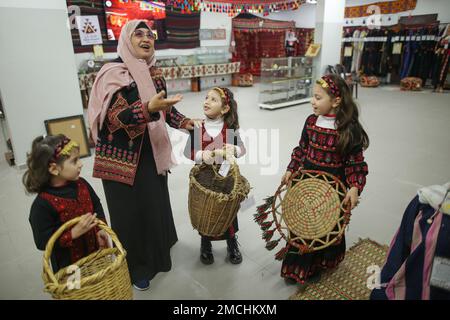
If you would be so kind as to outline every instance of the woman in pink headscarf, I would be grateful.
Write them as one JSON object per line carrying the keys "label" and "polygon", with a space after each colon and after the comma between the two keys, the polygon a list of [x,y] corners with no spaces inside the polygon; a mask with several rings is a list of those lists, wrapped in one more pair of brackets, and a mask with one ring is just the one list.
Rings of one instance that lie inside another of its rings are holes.
{"label": "woman in pink headscarf", "polygon": [[145,290],[149,288],[150,280],[159,272],[168,272],[171,268],[170,248],[178,241],[172,214],[167,181],[167,173],[174,164],[172,149],[165,123],[176,129],[193,129],[195,121],[187,118],[176,110],[173,105],[182,100],[181,94],[167,99],[165,80],[154,66],[155,62],[154,49],[154,37],[151,29],[144,20],[131,20],[123,27],[118,44],[118,62],[105,64],[98,74],[92,89],[88,110],[89,120],[93,138],[96,143],[96,149],[93,176],[102,179],[112,226],[127,252],[127,260],[132,282],[136,289]]}

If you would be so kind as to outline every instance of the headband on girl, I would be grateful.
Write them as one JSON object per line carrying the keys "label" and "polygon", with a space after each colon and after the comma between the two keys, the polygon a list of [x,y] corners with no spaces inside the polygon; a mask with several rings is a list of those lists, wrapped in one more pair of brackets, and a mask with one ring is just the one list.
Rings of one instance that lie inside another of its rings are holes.
{"label": "headband on girl", "polygon": [[337,85],[330,76],[326,75],[317,80],[317,83],[322,86],[321,87],[325,89],[329,89],[330,91],[336,98],[341,97],[341,94],[338,86]]}
{"label": "headband on girl", "polygon": [[64,139],[56,145],[53,156],[53,161],[57,161],[62,155],[66,156],[70,156],[72,149],[79,146],[75,141],[71,140],[67,137],[64,137]]}
{"label": "headband on girl", "polygon": [[230,97],[228,89],[225,88],[215,87],[212,89],[215,90],[220,93],[221,98],[225,100],[226,104],[227,105],[231,106],[230,103]]}

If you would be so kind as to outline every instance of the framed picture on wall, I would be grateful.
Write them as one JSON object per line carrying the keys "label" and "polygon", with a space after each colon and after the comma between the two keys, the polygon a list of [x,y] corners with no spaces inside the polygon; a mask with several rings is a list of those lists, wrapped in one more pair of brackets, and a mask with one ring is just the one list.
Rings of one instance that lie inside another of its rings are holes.
{"label": "framed picture on wall", "polygon": [[321,45],[319,44],[310,44],[310,45],[305,55],[307,57],[316,57],[318,54],[320,50]]}
{"label": "framed picture on wall", "polygon": [[45,120],[45,125],[47,134],[52,135],[63,134],[72,140],[78,143],[80,147],[80,157],[86,157],[92,155],[89,147],[87,133],[83,115],[76,115],[78,116],[73,116],[61,118]]}

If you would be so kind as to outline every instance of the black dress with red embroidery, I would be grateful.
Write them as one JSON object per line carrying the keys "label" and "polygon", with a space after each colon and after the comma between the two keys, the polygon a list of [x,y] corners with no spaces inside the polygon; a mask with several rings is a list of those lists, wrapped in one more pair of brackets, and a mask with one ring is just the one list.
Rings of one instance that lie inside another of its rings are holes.
{"label": "black dress with red embroidery", "polygon": [[[316,122],[318,118],[316,115],[310,115],[306,120],[298,146],[294,148],[291,156],[291,160],[287,168],[288,171],[294,172],[302,168],[306,170],[317,170],[329,173],[340,179],[347,188],[357,187],[360,195],[363,190],[366,182],[366,177],[368,173],[368,164],[364,161],[363,148],[360,146],[356,146],[347,154],[343,156],[336,151],[338,139],[338,134],[337,130],[324,128],[317,126]],[[321,270],[335,267],[344,259],[346,247],[344,236],[341,241],[335,245],[330,246],[322,250],[301,255],[293,254],[297,251],[293,248],[290,248],[283,261],[281,272],[282,277],[294,279],[299,282],[304,282],[307,278]]]}
{"label": "black dress with red embroidery", "polygon": [[[95,156],[93,172],[93,177],[124,183],[129,185],[133,185],[138,168],[145,136],[148,136],[148,132],[147,123],[159,120],[160,116],[160,112],[148,113],[147,104],[141,101],[136,83],[132,82],[129,86],[121,89],[113,95],[103,126],[99,132],[96,144]],[[166,123],[170,126],[177,129],[183,128],[188,119],[173,106],[169,112],[164,113]],[[153,82],[157,92],[166,90],[166,83],[164,78],[158,74],[156,67],[151,69]],[[165,96],[167,99],[167,91]]]}
{"label": "black dress with red embroidery", "polygon": [[[166,124],[175,129],[183,129],[189,120],[174,107],[169,111],[162,113],[149,113],[146,102],[141,100],[136,83],[132,82],[129,86],[120,88],[113,96],[97,140],[93,172],[93,176],[102,179],[103,186],[112,228],[116,233],[127,253],[127,262],[131,279],[133,283],[144,280],[151,280],[157,273],[170,271],[172,265],[170,249],[178,240],[173,217],[168,186],[168,175],[158,174],[148,128],[148,123],[159,120],[163,115]],[[150,71],[153,84],[157,92],[166,91],[166,82],[157,69],[152,67]]]}
{"label": "black dress with red embroidery", "polygon": [[[246,152],[245,147],[238,131],[232,129],[228,129],[226,123],[224,123],[221,132],[215,137],[211,137],[207,132],[204,124],[199,128],[194,128],[194,130],[189,132],[190,134],[184,152],[184,156],[194,161],[198,164],[202,162],[195,158],[197,151],[221,149],[223,148],[225,144],[231,144],[240,148],[240,152],[239,157],[243,156]],[[239,230],[238,221],[237,216],[233,221],[231,225],[222,236],[212,237],[202,236],[211,241],[230,239],[232,239]]]}
{"label": "black dress with red embroidery", "polygon": [[[59,228],[64,223],[76,217],[89,213],[96,213],[98,218],[102,220],[106,223],[104,212],[100,200],[93,189],[86,180],[80,177],[77,181],[68,183],[61,187],[48,187],[37,195],[31,207],[29,219],[32,229],[34,240],[36,245],[39,250],[44,250],[50,238]],[[52,267],[54,272],[71,264],[99,249],[96,237],[99,228],[95,227],[88,232],[76,239],[72,239],[71,232],[71,228],[66,230],[55,243],[51,257]]]}

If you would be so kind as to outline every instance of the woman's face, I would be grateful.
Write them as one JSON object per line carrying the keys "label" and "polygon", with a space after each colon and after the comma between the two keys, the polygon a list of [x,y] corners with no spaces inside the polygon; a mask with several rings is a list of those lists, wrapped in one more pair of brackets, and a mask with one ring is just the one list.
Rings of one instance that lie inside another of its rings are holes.
{"label": "woman's face", "polygon": [[151,30],[144,28],[137,28],[133,33],[131,37],[131,43],[133,47],[136,54],[136,58],[140,59],[144,59],[146,60],[151,57],[154,53],[154,36]]}

